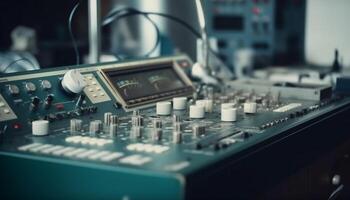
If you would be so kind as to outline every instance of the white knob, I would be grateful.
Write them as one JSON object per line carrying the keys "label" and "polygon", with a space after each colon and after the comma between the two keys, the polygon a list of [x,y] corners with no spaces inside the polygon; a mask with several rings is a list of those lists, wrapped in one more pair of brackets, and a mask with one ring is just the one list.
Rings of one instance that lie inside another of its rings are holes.
{"label": "white knob", "polygon": [[205,108],[205,112],[212,112],[213,108],[213,100],[209,99],[204,99],[206,100],[198,100],[196,101],[196,105],[199,105],[204,107]]}
{"label": "white knob", "polygon": [[190,108],[190,118],[204,118],[205,112],[205,108],[203,106],[199,105],[191,105]]}
{"label": "white knob", "polygon": [[237,109],[232,107],[225,107],[227,108],[222,108],[221,111],[221,121],[228,122],[232,122],[236,121],[237,115]]}
{"label": "white knob", "polygon": [[186,109],[187,101],[187,97],[177,97],[173,98],[173,109],[176,110],[182,110]]}
{"label": "white knob", "polygon": [[32,134],[36,136],[43,136],[48,135],[49,129],[49,121],[45,120],[37,120],[32,122]]}
{"label": "white knob", "polygon": [[157,115],[170,115],[171,113],[171,102],[166,101],[164,102],[157,102],[156,107],[156,111]]}
{"label": "white knob", "polygon": [[62,80],[62,86],[67,92],[77,94],[82,92],[86,85],[86,83],[84,80],[84,78],[79,71],[75,70],[68,70],[70,71],[66,72]]}
{"label": "white knob", "polygon": [[230,108],[234,108],[235,107],[235,103],[222,103],[221,105],[221,109]]}
{"label": "white knob", "polygon": [[244,103],[244,112],[246,113],[253,114],[257,112],[257,103],[253,102],[248,102],[250,103]]}

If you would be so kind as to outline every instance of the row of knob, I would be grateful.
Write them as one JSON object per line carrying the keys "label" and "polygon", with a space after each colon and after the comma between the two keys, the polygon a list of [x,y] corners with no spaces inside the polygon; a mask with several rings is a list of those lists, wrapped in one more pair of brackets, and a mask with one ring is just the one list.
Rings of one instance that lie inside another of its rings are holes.
{"label": "row of knob", "polygon": [[[8,89],[9,94],[14,96],[19,94],[20,92],[19,86],[12,84],[7,86],[7,91]],[[32,93],[36,91],[37,89],[36,85],[34,83],[30,82],[26,82],[25,84],[25,88],[27,93]],[[45,80],[41,81],[41,88],[44,90],[48,90],[52,88],[52,84],[48,80]]]}
{"label": "row of knob", "polygon": [[[70,70],[65,73],[61,82],[61,85],[65,91],[69,93],[78,94],[82,92],[86,85],[86,81],[85,83],[84,78],[78,70]],[[11,84],[7,86],[7,89],[9,93],[9,94],[14,96],[19,95],[20,91],[19,87],[17,85]],[[37,90],[37,86],[34,83],[30,82],[26,82],[25,85],[25,89],[27,93],[33,93]],[[47,80],[42,80],[41,83],[41,88],[44,90],[49,90],[53,87],[52,86],[51,82]]]}
{"label": "row of knob", "polygon": [[[90,134],[95,134],[103,132],[108,133],[112,136],[114,136],[117,134],[118,122],[118,118],[116,115],[112,115],[112,113],[104,113],[104,123],[100,120],[94,120],[90,122],[89,126],[89,130]],[[132,126],[130,134],[131,138],[142,138],[144,124],[143,117],[136,112],[132,117]],[[44,136],[49,134],[49,121],[45,120],[38,120],[32,122],[32,134],[36,136]],[[173,132],[172,139],[173,143],[181,143],[183,139],[182,126],[179,116],[174,115],[173,120]],[[151,138],[154,141],[158,141],[162,140],[163,130],[162,120],[159,118],[154,118],[152,122],[153,128]],[[81,132],[83,128],[83,121],[79,119],[70,119],[70,131],[72,134]],[[205,134],[205,125],[199,124],[194,124],[192,128],[192,132],[194,137],[198,137]]]}
{"label": "row of knob", "polygon": [[[173,99],[173,107],[170,101],[158,102],[156,105],[156,115],[170,115],[172,111],[172,106],[174,110],[185,110],[187,107],[187,97],[178,97]],[[205,112],[213,112],[213,100],[209,99],[203,100],[197,100],[195,105],[190,105],[189,110],[189,117],[193,119],[200,119],[205,117]],[[227,122],[232,122],[236,121],[237,110],[234,103],[222,103],[221,106],[221,120]],[[243,112],[249,114],[253,114],[257,112],[257,102],[248,102],[243,104]]]}

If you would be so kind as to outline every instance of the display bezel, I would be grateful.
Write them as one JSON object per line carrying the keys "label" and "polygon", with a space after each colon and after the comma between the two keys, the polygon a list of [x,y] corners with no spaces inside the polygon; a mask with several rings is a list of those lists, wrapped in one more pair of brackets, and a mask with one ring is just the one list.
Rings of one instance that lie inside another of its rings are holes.
{"label": "display bezel", "polygon": [[[118,102],[122,105],[125,110],[132,109],[140,107],[146,107],[150,106],[159,101],[167,100],[179,96],[190,96],[194,93],[194,88],[191,81],[180,67],[177,63],[172,61],[171,62],[166,62],[151,63],[138,65],[120,67],[115,67],[100,69],[101,73],[105,80],[108,84],[111,89],[113,94],[117,99]],[[152,94],[134,99],[126,100],[117,88],[113,82],[113,77],[120,75],[125,75],[133,73],[141,73],[147,71],[155,71],[165,69],[172,69],[179,80],[183,83],[183,87],[173,90],[168,91],[158,94]]]}

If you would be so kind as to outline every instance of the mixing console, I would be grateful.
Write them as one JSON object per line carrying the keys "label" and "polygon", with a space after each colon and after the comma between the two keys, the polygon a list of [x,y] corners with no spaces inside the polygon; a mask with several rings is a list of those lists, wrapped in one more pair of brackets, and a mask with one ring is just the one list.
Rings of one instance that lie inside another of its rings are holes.
{"label": "mixing console", "polygon": [[[219,87],[194,85],[184,72],[193,63],[185,56],[169,57],[123,63],[109,63],[97,65],[72,67],[42,71],[33,71],[0,77],[0,124],[1,136],[0,153],[2,157],[2,163],[10,163],[9,159],[17,159],[17,164],[9,164],[3,169],[10,175],[20,165],[31,166],[34,171],[42,170],[43,176],[35,177],[41,187],[47,183],[66,191],[65,195],[70,195],[91,198],[117,198],[143,199],[151,196],[155,199],[181,199],[187,196],[187,182],[191,180],[191,175],[229,158],[233,158],[246,150],[270,139],[282,136],[287,131],[312,121],[321,116],[328,115],[331,111],[341,109],[349,105],[350,99],[333,97],[329,87],[303,86],[286,86],[254,83],[228,82]],[[35,192],[12,193],[14,187],[9,184],[9,195],[51,196],[52,189]],[[80,173],[85,174],[91,168],[98,172],[88,172],[92,176],[96,176],[89,186],[79,183]],[[71,172],[71,178],[60,178],[63,168]],[[88,190],[99,186],[99,193],[88,192],[76,193],[81,190]],[[20,177],[34,178],[27,168]],[[55,175],[55,181],[45,176],[45,170]],[[76,183],[61,185],[58,180],[69,180]],[[23,184],[23,179],[12,180],[13,184]],[[301,98],[295,94],[301,92],[306,93]],[[69,167],[77,167],[75,171]],[[57,198],[63,197],[57,194]]]}

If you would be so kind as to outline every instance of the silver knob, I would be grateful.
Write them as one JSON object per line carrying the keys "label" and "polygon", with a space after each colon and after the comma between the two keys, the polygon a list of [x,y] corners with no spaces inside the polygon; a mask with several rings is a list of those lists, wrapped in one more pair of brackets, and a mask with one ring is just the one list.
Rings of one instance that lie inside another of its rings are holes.
{"label": "silver knob", "polygon": [[43,90],[49,90],[53,87],[52,86],[51,82],[47,80],[43,80],[41,83],[41,86]]}
{"label": "silver knob", "polygon": [[196,124],[195,125],[194,124],[192,128],[193,136],[196,137],[197,137],[201,135],[205,134],[205,127],[204,125]]}
{"label": "silver knob", "polygon": [[179,121],[181,120],[179,115],[173,115],[173,116],[172,120],[173,124],[181,122]]}
{"label": "silver knob", "polygon": [[110,125],[112,113],[111,112],[108,112],[104,113],[104,122],[105,126],[109,126]]}
{"label": "silver knob", "polygon": [[155,118],[152,120],[153,128],[159,129],[160,128],[161,130],[162,126],[162,120],[159,118]]}
{"label": "silver knob", "polygon": [[117,128],[118,128],[117,124],[110,124],[109,127],[109,134],[111,137],[115,137],[117,134]]}
{"label": "silver knob", "polygon": [[34,83],[30,82],[27,82],[25,85],[25,87],[28,93],[35,92],[36,91],[36,87]]}
{"label": "silver knob", "polygon": [[117,135],[118,121],[118,116],[116,115],[111,115],[109,118],[109,133],[111,137],[113,137]]}
{"label": "silver knob", "polygon": [[102,129],[102,121],[100,120],[95,120],[90,122],[89,130],[90,134],[95,135],[93,134],[99,133]]}
{"label": "silver knob", "polygon": [[173,134],[173,143],[178,144],[182,142],[182,133],[177,131],[174,131]]}
{"label": "silver knob", "polygon": [[117,115],[113,115],[111,116],[110,117],[110,124],[116,124],[117,125],[119,120]]}
{"label": "silver knob", "polygon": [[152,134],[152,140],[155,141],[160,141],[162,138],[162,134],[163,132],[161,128],[154,128]]}
{"label": "silver knob", "polygon": [[142,128],[139,126],[133,126],[131,129],[130,137],[133,138],[141,138],[142,136]]}
{"label": "silver knob", "polygon": [[17,87],[19,86],[13,85],[8,85],[8,90],[10,94],[14,96],[19,94],[20,92],[19,88]]}
{"label": "silver knob", "polygon": [[82,120],[76,119],[71,119],[70,122],[70,131],[72,135],[73,133],[81,131],[82,127]]}
{"label": "silver knob", "polygon": [[174,127],[174,131],[179,132],[183,131],[182,130],[182,123],[181,122],[177,122],[175,123],[173,129]]}

